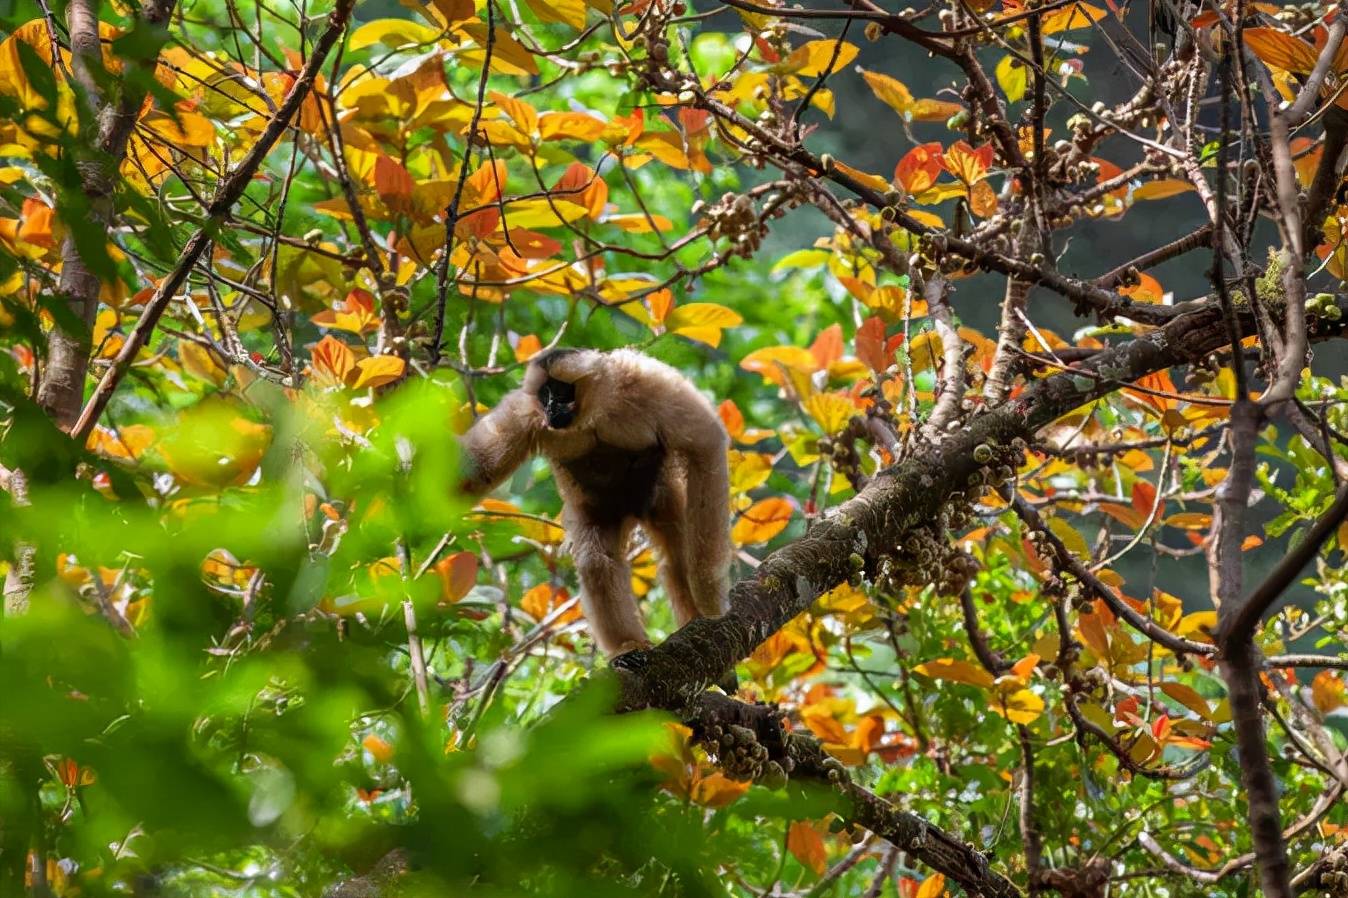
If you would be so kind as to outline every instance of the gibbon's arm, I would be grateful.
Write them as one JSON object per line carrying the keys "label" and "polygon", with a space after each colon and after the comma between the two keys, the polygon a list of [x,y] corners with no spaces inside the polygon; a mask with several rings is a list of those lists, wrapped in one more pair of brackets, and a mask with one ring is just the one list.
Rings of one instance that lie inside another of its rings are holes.
{"label": "gibbon's arm", "polygon": [[482,495],[499,485],[537,450],[537,435],[544,425],[543,411],[537,398],[538,385],[533,376],[527,376],[524,386],[507,394],[491,412],[476,421],[462,439],[464,476],[460,483],[460,492],[474,496]]}

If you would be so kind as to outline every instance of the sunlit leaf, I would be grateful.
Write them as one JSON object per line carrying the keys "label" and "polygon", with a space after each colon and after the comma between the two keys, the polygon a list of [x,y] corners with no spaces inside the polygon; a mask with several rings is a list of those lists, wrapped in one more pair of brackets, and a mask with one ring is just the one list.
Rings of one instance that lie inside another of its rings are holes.
{"label": "sunlit leaf", "polygon": [[780,497],[772,497],[756,502],[739,516],[732,529],[732,539],[736,545],[760,544],[769,541],[784,530],[792,517],[794,510],[790,502]]}

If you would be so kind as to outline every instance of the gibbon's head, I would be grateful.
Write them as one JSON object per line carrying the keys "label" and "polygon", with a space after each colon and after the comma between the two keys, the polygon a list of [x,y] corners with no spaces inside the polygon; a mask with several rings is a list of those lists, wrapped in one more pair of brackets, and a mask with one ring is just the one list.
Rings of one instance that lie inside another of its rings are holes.
{"label": "gibbon's head", "polygon": [[553,429],[563,429],[573,424],[579,412],[578,386],[597,370],[603,355],[592,350],[556,349],[543,353],[531,360],[528,380],[543,410],[547,426]]}

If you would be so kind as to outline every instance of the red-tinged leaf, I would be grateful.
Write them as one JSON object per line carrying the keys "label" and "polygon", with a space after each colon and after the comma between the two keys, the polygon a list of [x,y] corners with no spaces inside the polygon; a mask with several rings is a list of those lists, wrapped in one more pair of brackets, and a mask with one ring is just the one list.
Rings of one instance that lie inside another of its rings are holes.
{"label": "red-tinged leaf", "polygon": [[718,407],[718,416],[721,420],[729,436],[733,438],[745,430],[745,421],[742,413],[732,399],[725,399]]}
{"label": "red-tinged leaf", "polygon": [[1154,485],[1149,482],[1139,478],[1134,482],[1131,495],[1131,504],[1134,510],[1144,517],[1150,515],[1156,503],[1157,491]]}
{"label": "red-tinged leaf", "polygon": [[886,348],[885,324],[879,317],[871,316],[858,328],[855,340],[857,357],[875,372],[880,373],[889,367],[893,360],[893,353]]}
{"label": "red-tinged leaf", "polygon": [[1078,3],[1071,6],[1057,9],[1043,17],[1041,27],[1043,34],[1047,35],[1087,27],[1105,17],[1107,11],[1087,3]]}
{"label": "red-tinged leaf", "polygon": [[407,169],[395,160],[382,154],[376,158],[372,176],[376,192],[385,205],[396,211],[405,211],[410,208],[410,202],[415,184]]}
{"label": "red-tinged leaf", "polygon": [[818,370],[827,369],[830,364],[842,358],[844,350],[841,326],[835,323],[820,333],[810,347],[810,352],[814,357]]}
{"label": "red-tinged leaf", "polygon": [[1335,671],[1329,670],[1320,671],[1313,679],[1310,688],[1312,701],[1316,707],[1322,714],[1326,714],[1348,705],[1348,692],[1343,675]]}
{"label": "red-tinged leaf", "polygon": [[934,141],[913,148],[900,160],[895,170],[894,179],[909,195],[917,195],[929,189],[935,182],[943,168],[942,158],[943,150],[942,145]]}

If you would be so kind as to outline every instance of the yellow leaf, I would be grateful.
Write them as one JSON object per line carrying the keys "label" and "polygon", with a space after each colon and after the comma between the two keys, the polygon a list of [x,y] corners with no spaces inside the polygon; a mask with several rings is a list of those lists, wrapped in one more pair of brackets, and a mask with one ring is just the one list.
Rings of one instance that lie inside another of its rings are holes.
{"label": "yellow leaf", "polygon": [[826,434],[835,434],[841,431],[859,410],[846,395],[835,393],[816,393],[807,398],[803,403],[804,410],[817,422]]}
{"label": "yellow leaf", "polygon": [[673,229],[673,222],[666,217],[661,215],[641,213],[624,213],[607,216],[603,223],[614,225],[629,233],[648,233],[655,229],[661,232],[667,232]]}
{"label": "yellow leaf", "polygon": [[917,673],[933,678],[975,686],[990,690],[994,684],[994,677],[985,668],[967,661],[944,658],[917,665],[914,669]]}
{"label": "yellow leaf", "polygon": [[1211,720],[1212,712],[1207,700],[1193,688],[1177,682],[1166,682],[1161,684],[1161,689],[1165,694],[1204,719]]}
{"label": "yellow leaf", "polygon": [[772,463],[771,456],[765,453],[751,452],[742,452],[738,450],[728,450],[731,495],[738,495],[746,493],[760,486],[768,480],[772,471]]}
{"label": "yellow leaf", "polygon": [[1164,520],[1165,524],[1178,529],[1191,530],[1206,530],[1211,524],[1211,514],[1196,512],[1182,512],[1171,515]]}
{"label": "yellow leaf", "polygon": [[[492,37],[493,51],[491,61],[491,70],[506,75],[539,75],[538,66],[531,53],[503,27],[496,27]],[[463,63],[480,69],[485,61],[485,45],[487,30],[484,22],[472,21],[461,26],[461,31],[469,36],[478,46],[458,51],[456,59]]]}
{"label": "yellow leaf", "polygon": [[1105,17],[1106,11],[1102,8],[1086,3],[1078,3],[1071,6],[1058,9],[1044,16],[1042,20],[1042,33],[1046,35],[1079,28],[1087,27]]}
{"label": "yellow leaf", "polygon": [[1008,100],[1012,102],[1017,102],[1024,98],[1027,86],[1027,70],[1020,60],[1009,55],[1004,57],[997,65],[995,71],[996,80],[1006,95]]}
{"label": "yellow leaf", "polygon": [[356,365],[356,376],[351,385],[354,389],[382,386],[397,381],[402,375],[405,368],[405,361],[399,357],[391,355],[377,355],[360,360]]}
{"label": "yellow leaf", "polygon": [[901,116],[907,118],[908,112],[914,102],[914,96],[904,83],[884,74],[860,69],[862,76],[877,98],[893,109]]}
{"label": "yellow leaf", "polygon": [[578,30],[585,28],[587,9],[584,0],[526,0],[529,7],[542,21],[547,22],[566,24]]}
{"label": "yellow leaf", "polygon": [[880,176],[857,169],[835,160],[833,164],[835,170],[850,177],[874,190],[883,192],[890,190],[890,184],[888,180]]}
{"label": "yellow leaf", "polygon": [[180,339],[178,345],[178,355],[184,369],[195,376],[219,386],[223,384],[227,376],[227,372],[217,361],[213,354],[203,346],[192,341]]}
{"label": "yellow leaf", "polygon": [[1217,611],[1200,611],[1185,615],[1181,620],[1176,629],[1177,634],[1196,641],[1212,642],[1209,634],[1216,631],[1218,620]]}
{"label": "yellow leaf", "polygon": [[506,205],[506,218],[512,230],[519,228],[559,227],[588,216],[588,209],[576,203],[555,198],[548,199],[537,198],[511,202]]}
{"label": "yellow leaf", "polygon": [[671,332],[714,347],[719,345],[723,328],[737,326],[744,320],[739,314],[724,306],[713,303],[691,303],[675,307],[665,319],[665,327]]}
{"label": "yellow leaf", "polygon": [[607,128],[607,123],[586,113],[571,111],[567,112],[545,112],[538,118],[538,128],[540,136],[545,140],[575,139],[590,142],[597,141]]}
{"label": "yellow leaf", "polygon": [[430,45],[438,41],[442,34],[441,30],[406,19],[380,19],[366,23],[355,30],[348,39],[348,45],[351,50],[358,50],[380,43],[391,49]]}
{"label": "yellow leaf", "polygon": [[173,426],[164,430],[157,448],[171,472],[181,481],[195,485],[219,488],[244,484],[252,477],[270,443],[271,429],[241,416],[237,405],[221,399],[208,399],[183,411]]}
{"label": "yellow leaf", "polygon": [[1194,186],[1188,181],[1170,178],[1165,178],[1148,182],[1135,189],[1132,193],[1133,200],[1154,200],[1166,198],[1194,190]]}
{"label": "yellow leaf", "polygon": [[792,517],[793,507],[787,500],[779,497],[775,497],[757,501],[738,518],[732,530],[732,539],[736,545],[758,544],[767,542],[784,530]]}
{"label": "yellow leaf", "polygon": [[524,101],[498,91],[492,91],[488,94],[492,102],[508,115],[520,130],[526,135],[532,136],[539,131],[539,115],[531,105]]}
{"label": "yellow leaf", "polygon": [[748,354],[740,363],[740,367],[748,371],[759,373],[769,382],[784,387],[788,382],[784,374],[792,371],[807,375],[812,374],[816,369],[816,361],[813,355],[805,348],[793,346],[774,346],[756,350]]}
{"label": "yellow leaf", "polygon": [[[800,76],[809,77],[818,76],[829,70],[837,71],[848,65],[858,54],[858,48],[849,42],[840,42],[829,39],[808,42],[795,49],[781,65],[782,69]],[[835,50],[838,56],[834,60]]]}
{"label": "yellow leaf", "polygon": [[1030,724],[1042,714],[1045,704],[1042,698],[1026,687],[1005,693],[1000,693],[992,703],[993,710],[1015,723],[1026,725]]}
{"label": "yellow leaf", "polygon": [[943,346],[942,340],[935,330],[931,330],[920,334],[911,340],[908,346],[908,354],[915,374],[938,366],[942,358]]}

